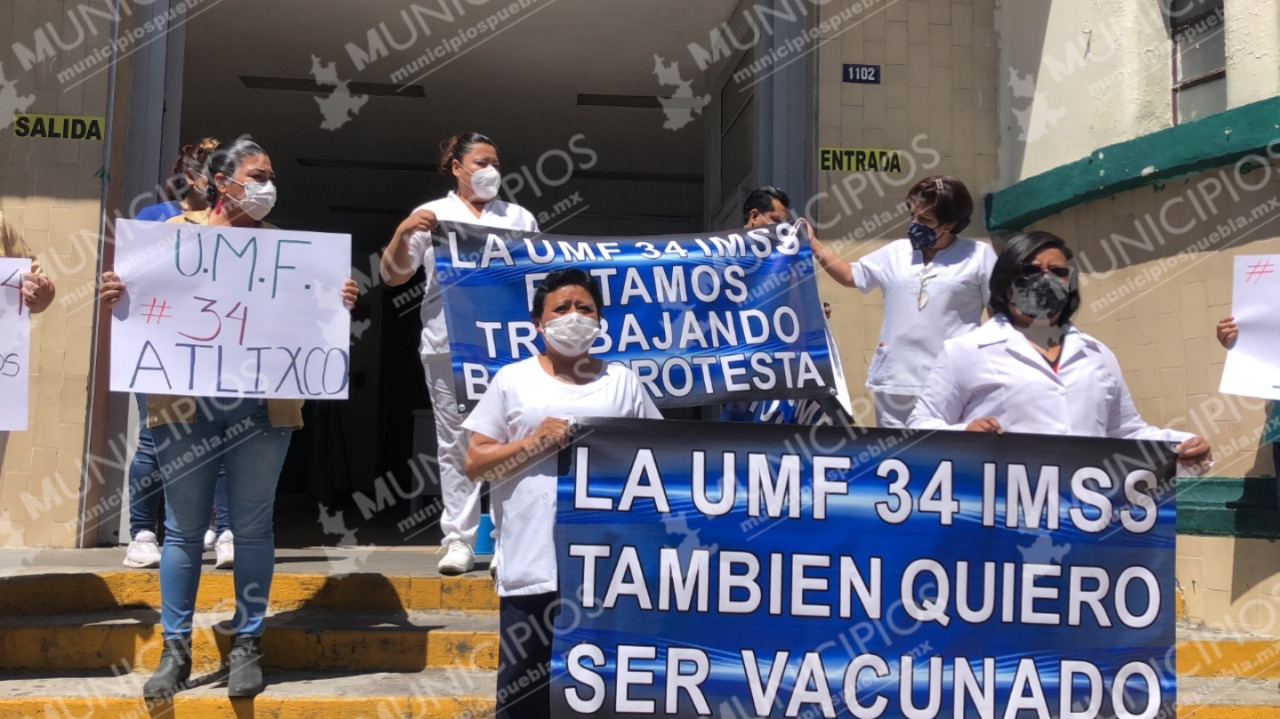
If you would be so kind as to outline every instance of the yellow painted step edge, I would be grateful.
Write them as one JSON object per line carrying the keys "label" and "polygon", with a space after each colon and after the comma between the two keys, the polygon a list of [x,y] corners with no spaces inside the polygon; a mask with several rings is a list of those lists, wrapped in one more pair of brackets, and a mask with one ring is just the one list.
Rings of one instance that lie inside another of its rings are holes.
{"label": "yellow painted step edge", "polygon": [[277,719],[348,719],[354,716],[378,717],[391,716],[403,719],[462,719],[492,715],[495,701],[489,697],[431,697],[427,696],[343,697],[261,697],[231,700],[224,697],[184,697],[180,695],[173,702],[148,705],[142,698],[40,698],[0,699],[0,719],[63,719],[67,717],[110,716],[119,719],[142,719],[155,716],[178,716],[184,719],[240,719],[246,716],[262,716]]}
{"label": "yellow painted step edge", "polygon": [[1280,707],[1270,706],[1225,706],[1179,705],[1177,711],[1177,719],[1280,719]]}
{"label": "yellow painted step edge", "polygon": [[[309,629],[300,627],[268,628],[261,641],[265,668],[314,670],[353,669],[388,671],[419,671],[430,668],[496,669],[498,661],[498,632],[434,630]],[[90,669],[113,669],[117,675],[156,668],[163,646],[160,627],[131,624],[97,624],[86,626],[14,627],[0,631],[0,668],[11,671]],[[230,636],[209,627],[199,627],[193,634],[193,669],[199,673],[217,670],[230,650]]]}
{"label": "yellow painted step edge", "polygon": [[1273,640],[1204,640],[1184,641],[1177,643],[1177,676],[1215,677],[1222,676],[1257,679],[1280,679],[1280,641]]}
{"label": "yellow painted step edge", "polygon": [[[448,578],[410,575],[394,576],[374,574],[330,575],[314,573],[278,573],[274,576],[270,599],[272,608],[278,610],[309,608],[374,611],[385,609],[415,611],[452,610],[492,612],[498,609],[498,601],[491,580],[486,576]],[[159,607],[159,574],[151,569],[93,573],[31,575],[0,578],[0,615],[58,614],[110,610],[117,607]],[[230,572],[207,572],[202,575],[196,610],[203,612],[233,609],[233,578]]]}

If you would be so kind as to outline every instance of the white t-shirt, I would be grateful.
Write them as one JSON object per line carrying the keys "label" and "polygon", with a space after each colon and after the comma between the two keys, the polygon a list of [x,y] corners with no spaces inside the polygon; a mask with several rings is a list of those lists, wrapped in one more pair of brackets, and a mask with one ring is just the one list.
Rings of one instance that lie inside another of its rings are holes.
{"label": "white t-shirt", "polygon": [[[447,328],[435,268],[435,262],[430,233],[417,232],[410,236],[408,243],[410,255],[411,271],[416,271],[419,266],[426,266],[426,276],[421,309],[422,333],[420,345],[420,355],[444,354],[449,351]],[[496,198],[486,203],[479,218],[475,217],[467,204],[451,190],[446,197],[426,203],[414,210],[431,210],[439,221],[458,222],[530,232],[538,232],[536,220],[532,214],[523,208]]]}
{"label": "white t-shirt", "polygon": [[[530,436],[546,417],[562,418],[599,416],[662,419],[636,375],[625,365],[608,363],[597,377],[585,385],[566,384],[546,373],[536,356],[502,367],[496,375],[462,427],[505,444]],[[557,576],[554,538],[557,492],[557,455],[552,454],[514,476],[492,483],[490,490],[491,507],[498,536],[496,554],[498,562],[497,589],[499,596],[533,595],[557,590]]]}
{"label": "white t-shirt", "polygon": [[[854,283],[864,294],[876,289],[883,290],[884,316],[877,349],[868,370],[867,387],[875,392],[917,396],[923,391],[928,372],[946,339],[964,334],[978,327],[988,302],[990,274],[996,258],[990,245],[957,236],[952,244],[938,252],[930,263],[924,264],[921,252],[914,250],[907,239],[896,240],[851,264]],[[922,309],[920,303],[922,281],[928,298]]]}

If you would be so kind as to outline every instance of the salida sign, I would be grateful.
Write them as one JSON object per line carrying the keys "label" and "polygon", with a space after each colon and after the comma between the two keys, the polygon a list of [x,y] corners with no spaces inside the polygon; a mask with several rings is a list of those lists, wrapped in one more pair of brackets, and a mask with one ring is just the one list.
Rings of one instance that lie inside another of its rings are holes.
{"label": "salida sign", "polygon": [[14,114],[14,136],[21,138],[37,138],[87,140],[102,140],[104,135],[105,118],[96,116],[46,115],[35,114]]}

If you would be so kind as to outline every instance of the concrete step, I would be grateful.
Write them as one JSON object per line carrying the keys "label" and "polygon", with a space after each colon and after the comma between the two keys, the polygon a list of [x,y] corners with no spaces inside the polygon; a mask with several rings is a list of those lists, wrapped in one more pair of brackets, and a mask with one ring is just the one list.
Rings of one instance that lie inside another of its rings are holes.
{"label": "concrete step", "polygon": [[[370,572],[333,575],[314,572],[276,572],[272,583],[270,603],[274,610],[318,609],[364,611],[413,611],[458,610],[495,612],[499,605],[490,576],[485,572],[475,572],[458,577],[444,577],[437,574],[410,574],[390,575]],[[111,611],[119,607],[160,608],[159,576],[157,570],[113,570],[54,571],[0,576],[0,616],[61,614]],[[230,604],[234,591],[232,571],[206,569],[202,576],[196,604],[197,611],[213,611]]]}
{"label": "concrete step", "polygon": [[[273,610],[261,641],[265,667],[313,671],[338,670],[415,672],[430,668],[496,669],[498,654],[497,616],[490,614],[451,611],[365,613]],[[156,668],[164,644],[156,611],[143,609],[87,614],[6,617],[0,620],[0,671],[51,671],[109,669],[122,673]],[[197,614],[193,634],[193,664],[198,671],[211,671],[222,664],[230,649],[231,612]]]}
{"label": "concrete step", "polygon": [[1200,719],[1280,719],[1280,690],[1274,680],[1246,679],[1231,677],[1178,677],[1178,717]]}
{"label": "concrete step", "polygon": [[1177,669],[1179,679],[1186,677],[1219,677],[1274,681],[1280,678],[1280,638],[1238,633],[1192,626],[1184,623],[1178,626]]}
{"label": "concrete step", "polygon": [[493,712],[496,680],[494,672],[436,669],[413,673],[327,672],[323,674],[295,672],[265,671],[266,692],[252,699],[227,699],[224,674],[193,675],[193,687],[179,693],[172,702],[149,704],[141,698],[141,688],[150,675],[142,672],[121,676],[98,672],[52,677],[44,675],[8,675],[0,680],[0,719],[67,719],[71,717],[114,717],[118,718],[177,717],[184,719],[234,719],[257,716],[278,719],[338,719],[396,717],[400,719],[457,719],[488,716]]}

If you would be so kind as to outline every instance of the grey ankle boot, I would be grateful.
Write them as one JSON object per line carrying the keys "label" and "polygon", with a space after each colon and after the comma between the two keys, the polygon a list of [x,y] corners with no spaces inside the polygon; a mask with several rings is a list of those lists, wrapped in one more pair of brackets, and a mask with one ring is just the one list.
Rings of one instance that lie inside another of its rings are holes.
{"label": "grey ankle boot", "polygon": [[184,688],[190,676],[192,665],[189,637],[165,639],[160,662],[154,674],[143,686],[143,697],[149,699],[169,699],[178,691]]}
{"label": "grey ankle boot", "polygon": [[250,697],[259,694],[264,688],[261,665],[261,657],[259,636],[236,635],[233,639],[231,652],[229,656],[228,697]]}

